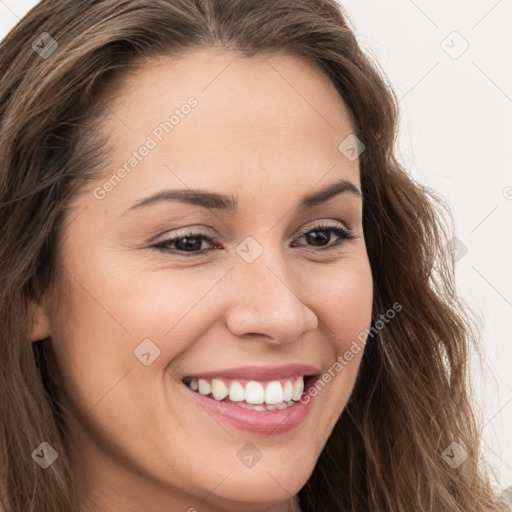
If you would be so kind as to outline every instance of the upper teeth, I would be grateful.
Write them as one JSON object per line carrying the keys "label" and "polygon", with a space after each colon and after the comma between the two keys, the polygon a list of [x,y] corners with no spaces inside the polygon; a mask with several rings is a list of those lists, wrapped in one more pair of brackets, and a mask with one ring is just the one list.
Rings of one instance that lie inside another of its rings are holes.
{"label": "upper teeth", "polygon": [[220,401],[229,396],[229,399],[234,402],[245,401],[250,404],[278,404],[292,400],[299,401],[304,389],[304,377],[302,376],[293,379],[288,379],[271,381],[266,383],[252,380],[248,381],[244,384],[237,380],[224,380],[216,378],[210,379],[198,379],[192,378],[187,384],[192,390],[197,391],[203,395],[207,395],[212,394],[214,399]]}

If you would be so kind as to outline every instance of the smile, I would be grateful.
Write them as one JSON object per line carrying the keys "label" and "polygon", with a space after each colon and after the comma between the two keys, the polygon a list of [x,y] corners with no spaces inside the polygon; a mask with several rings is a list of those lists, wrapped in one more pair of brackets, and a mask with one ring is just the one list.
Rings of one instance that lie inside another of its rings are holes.
{"label": "smile", "polygon": [[267,410],[284,409],[291,406],[300,399],[304,390],[304,375],[299,377],[265,382],[253,380],[228,380],[216,378],[210,379],[199,379],[191,378],[183,381],[190,389],[215,400],[234,404],[249,409],[260,411]]}
{"label": "smile", "polygon": [[268,435],[284,433],[296,428],[306,419],[314,401],[310,396],[308,401],[301,401],[301,399],[315,383],[318,375],[297,375],[281,379],[267,380],[230,379],[217,377],[204,378],[186,377],[182,379],[183,389],[198,403],[202,406],[200,413],[206,412],[216,416],[221,419],[240,429],[260,434]]}

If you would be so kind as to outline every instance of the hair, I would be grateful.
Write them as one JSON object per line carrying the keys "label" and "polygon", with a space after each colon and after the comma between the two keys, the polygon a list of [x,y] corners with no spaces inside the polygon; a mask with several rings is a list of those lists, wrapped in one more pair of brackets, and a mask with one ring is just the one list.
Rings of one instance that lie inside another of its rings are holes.
{"label": "hair", "polygon": [[[55,279],[58,242],[71,201],[89,181],[100,178],[108,149],[95,129],[115,88],[112,83],[155,57],[172,57],[197,49],[217,47],[247,56],[284,52],[304,60],[328,76],[348,108],[355,133],[366,147],[359,159],[363,197],[363,229],[374,281],[372,327],[395,302],[402,306],[399,314],[382,329],[375,329],[365,348],[353,393],[320,455],[311,476],[298,495],[302,511],[483,512],[501,510],[501,503],[490,482],[468,381],[469,349],[477,346],[478,333],[469,311],[455,291],[453,255],[450,250],[449,210],[437,193],[413,180],[395,154],[399,103],[383,72],[360,47],[343,10],[335,0],[94,0],[42,0],[11,30],[0,45],[0,363],[0,501],[6,512],[68,512],[75,509],[79,489],[68,456],[68,430],[57,394],[60,372],[53,356],[51,337],[30,343],[31,321],[29,301],[41,302]],[[45,440],[58,452],[58,460],[44,471],[32,460],[31,453]],[[30,45],[44,31],[57,40],[58,48],[44,59]],[[455,441],[467,451],[466,461],[452,469],[441,453]]]}

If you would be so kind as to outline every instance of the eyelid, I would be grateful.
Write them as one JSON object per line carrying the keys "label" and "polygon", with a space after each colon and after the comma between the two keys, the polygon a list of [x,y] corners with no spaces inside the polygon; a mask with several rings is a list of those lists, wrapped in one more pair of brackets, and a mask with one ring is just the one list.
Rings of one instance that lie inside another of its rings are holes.
{"label": "eyelid", "polygon": [[[215,230],[209,226],[201,225],[192,225],[188,226],[182,227],[170,232],[166,232],[165,236],[161,235],[152,243],[157,244],[168,241],[168,240],[192,235],[196,236],[205,235],[214,240],[217,240],[218,236]],[[334,224],[350,233],[353,232],[348,224],[338,220],[328,219],[319,219],[321,220],[314,221],[313,224],[306,224],[291,241],[294,242],[312,230],[323,228],[332,228]]]}
{"label": "eyelid", "polygon": [[[179,229],[179,230],[161,241],[157,242],[151,246],[154,249],[171,255],[175,255],[179,257],[187,257],[202,256],[216,248],[218,249],[218,238],[215,234],[210,236],[200,229],[189,227]],[[325,251],[327,252],[343,246],[354,239],[354,235],[350,227],[341,221],[326,220],[320,220],[311,225],[307,225],[301,229],[299,233],[291,242],[293,244],[298,240],[311,232],[324,230],[333,233],[338,239],[331,242],[327,245],[316,248],[312,245],[312,250],[316,253]],[[177,249],[172,249],[166,246],[176,243],[176,241],[187,237],[199,239],[213,246],[209,249],[200,249],[196,251],[184,251]]]}
{"label": "eyelid", "polygon": [[300,230],[300,234],[291,241],[295,241],[298,237],[299,239],[310,231],[317,229],[324,228],[329,228],[338,227],[347,231],[347,232],[351,232],[350,228],[347,224],[337,220],[331,220],[333,219],[328,220],[320,219],[322,220],[316,221],[312,224],[308,224]]}
{"label": "eyelid", "polygon": [[192,225],[179,228],[175,230],[167,231],[161,235],[158,236],[153,243],[156,244],[167,241],[167,240],[177,238],[189,236],[192,234],[197,235],[203,234],[211,238],[218,238],[218,236],[213,228],[205,225]]}

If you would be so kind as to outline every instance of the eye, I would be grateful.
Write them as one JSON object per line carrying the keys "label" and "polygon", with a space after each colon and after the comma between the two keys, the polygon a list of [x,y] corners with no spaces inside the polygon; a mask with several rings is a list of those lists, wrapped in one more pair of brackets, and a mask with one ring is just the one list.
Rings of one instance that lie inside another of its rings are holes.
{"label": "eye", "polygon": [[[318,250],[327,250],[335,248],[343,244],[347,240],[352,240],[353,236],[349,229],[345,227],[341,227],[340,225],[333,225],[322,223],[320,223],[309,228],[305,231],[303,231],[301,235],[293,240],[294,243],[304,237],[315,247],[319,247]],[[329,245],[333,232],[339,239]]]}
{"label": "eye", "polygon": [[[207,242],[211,244],[215,242],[215,238],[199,232],[183,231],[179,233],[179,235],[162,241],[152,246],[154,248],[163,252],[170,253],[179,253],[179,254],[187,257],[200,255],[204,253],[206,250],[201,248],[203,242]],[[175,246],[175,250],[169,250],[174,246]]]}
{"label": "eye", "polygon": [[[177,236],[159,242],[151,247],[163,252],[170,254],[176,254],[187,257],[203,255],[208,250],[202,247],[203,242],[217,246],[211,248],[219,248],[216,238],[200,232],[185,231],[180,231]],[[294,243],[304,237],[315,248],[320,251],[336,248],[341,245],[347,240],[353,239],[353,236],[348,228],[337,225],[332,225],[320,223],[304,231],[291,242]],[[332,234],[339,238],[330,244]]]}

